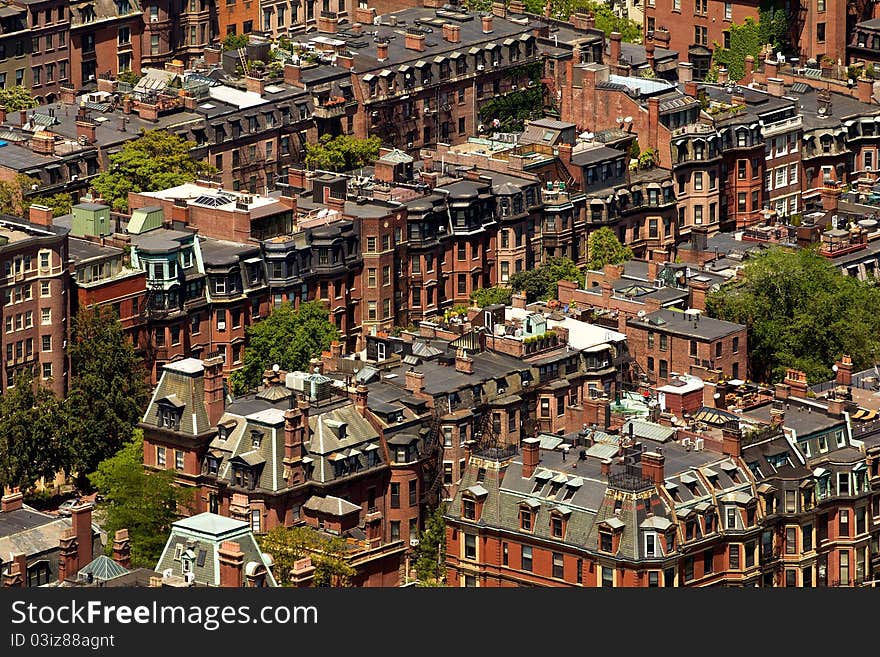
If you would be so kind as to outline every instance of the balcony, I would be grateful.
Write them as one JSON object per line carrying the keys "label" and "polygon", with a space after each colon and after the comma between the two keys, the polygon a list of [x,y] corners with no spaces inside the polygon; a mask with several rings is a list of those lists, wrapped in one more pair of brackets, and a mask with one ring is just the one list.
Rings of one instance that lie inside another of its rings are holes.
{"label": "balcony", "polygon": [[803,119],[801,115],[797,115],[797,116],[766,124],[762,127],[762,133],[765,138],[801,128],[803,124]]}
{"label": "balcony", "polygon": [[332,97],[319,104],[315,104],[313,115],[320,119],[331,119],[340,117],[345,115],[349,102],[344,97],[339,96]]}

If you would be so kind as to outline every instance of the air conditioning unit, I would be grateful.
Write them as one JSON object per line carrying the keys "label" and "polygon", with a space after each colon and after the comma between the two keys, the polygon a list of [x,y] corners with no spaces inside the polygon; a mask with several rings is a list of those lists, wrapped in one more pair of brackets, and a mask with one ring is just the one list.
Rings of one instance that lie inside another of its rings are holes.
{"label": "air conditioning unit", "polygon": [[416,537],[410,537],[410,538],[409,542],[411,547],[415,547],[419,545],[419,539]]}
{"label": "air conditioning unit", "polygon": [[224,331],[226,328],[226,323],[222,321],[217,323],[217,330],[222,331]]}
{"label": "air conditioning unit", "polygon": [[529,380],[525,381],[523,381],[522,384],[523,387],[528,387],[531,385],[531,381]]}
{"label": "air conditioning unit", "polygon": [[492,62],[493,67],[497,67],[500,66],[500,61],[496,60]]}
{"label": "air conditioning unit", "polygon": [[483,64],[478,64],[476,67],[477,70],[480,71],[484,70],[484,68],[485,68]]}
{"label": "air conditioning unit", "polygon": [[502,387],[501,388],[497,388],[499,389],[497,390],[498,394],[504,394],[506,391],[506,389]]}
{"label": "air conditioning unit", "polygon": [[865,171],[872,171],[872,167],[870,166],[865,166]]}
{"label": "air conditioning unit", "polygon": [[192,572],[188,572],[184,573],[184,581],[188,584],[193,584],[195,580],[195,574]]}
{"label": "air conditioning unit", "polygon": [[407,144],[407,148],[413,148],[413,142],[408,142]]}

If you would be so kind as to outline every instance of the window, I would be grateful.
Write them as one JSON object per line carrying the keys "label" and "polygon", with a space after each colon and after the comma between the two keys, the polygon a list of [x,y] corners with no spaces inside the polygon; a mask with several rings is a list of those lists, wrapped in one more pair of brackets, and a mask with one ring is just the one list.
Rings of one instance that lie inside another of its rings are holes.
{"label": "window", "polygon": [[392,482],[390,485],[390,508],[395,509],[400,508],[400,482]]}
{"label": "window", "polygon": [[692,580],[694,577],[694,561],[693,557],[687,557],[684,562],[684,581],[686,582]]}
{"label": "window", "polygon": [[690,349],[689,353],[691,357],[696,357],[698,353],[697,348],[698,350],[698,344],[696,340],[691,340],[690,343]]}
{"label": "window", "polygon": [[845,509],[841,509],[839,512],[839,532],[840,536],[844,537],[848,537],[850,534],[849,526],[850,528],[849,519],[849,510]]}
{"label": "window", "polygon": [[825,22],[820,22],[822,23],[817,23],[816,28],[817,28],[816,33],[818,42],[824,42],[826,33],[825,28]]}
{"label": "window", "polygon": [[524,531],[532,531],[532,512],[527,509],[520,509],[520,528]]}
{"label": "window", "polygon": [[367,283],[368,288],[375,288],[377,285],[377,272],[376,268],[368,268]]}
{"label": "window", "polygon": [[695,172],[694,177],[694,189],[698,191],[703,191],[703,176],[702,172]]}
{"label": "window", "polygon": [[668,375],[668,364],[666,360],[659,360],[659,370],[658,374],[660,378],[666,378]]}
{"label": "window", "polygon": [[746,192],[739,192],[737,196],[737,212],[747,212],[747,196]]}
{"label": "window", "polygon": [[261,513],[259,509],[253,509],[250,514],[251,520],[251,530],[255,533],[261,533]]}
{"label": "window", "polygon": [[464,518],[470,520],[474,520],[476,515],[475,508],[476,508],[475,501],[468,499],[464,499],[462,503],[463,505],[462,514]]}
{"label": "window", "polygon": [[729,570],[740,570],[740,546],[737,544],[730,544],[728,550],[728,564]]}
{"label": "window", "polygon": [[164,467],[166,464],[166,448],[159,446],[156,451],[157,459],[157,464]]}
{"label": "window", "polygon": [[659,343],[659,347],[661,351],[666,351],[668,347],[668,336],[665,334],[660,334]]}
{"label": "window", "polygon": [[527,546],[523,546],[521,552],[521,570],[531,572],[532,570],[532,555],[533,557],[532,547]]}
{"label": "window", "polygon": [[842,472],[838,474],[838,495],[850,495],[850,477],[848,472]]}
{"label": "window", "polygon": [[704,565],[704,575],[709,574],[713,572],[714,560],[714,556],[712,550],[705,550],[703,557]]}
{"label": "window", "polygon": [[724,20],[732,20],[732,2],[724,2]]}
{"label": "window", "polygon": [[476,551],[476,536],[472,534],[464,534],[464,559],[475,560],[477,556]]}
{"label": "window", "polygon": [[552,577],[558,579],[564,579],[564,559],[562,554],[558,553],[553,553],[552,558]]}
{"label": "window", "polygon": [[178,470],[184,470],[184,452],[180,450],[175,450],[175,468]]}
{"label": "window", "polygon": [[563,519],[558,516],[553,516],[551,519],[551,535],[556,538],[563,538]]}
{"label": "window", "polygon": [[866,507],[860,507],[855,510],[855,531],[856,535],[860,535],[866,532]]}
{"label": "window", "polygon": [[845,550],[839,550],[839,580],[841,584],[847,585],[850,583],[849,572],[849,552]]}
{"label": "window", "polygon": [[645,557],[657,557],[657,538],[656,534],[652,532],[645,533]]}
{"label": "window", "polygon": [[817,0],[817,11],[820,12],[824,12],[826,9],[826,0]]}
{"label": "window", "polygon": [[804,553],[811,551],[813,548],[813,528],[812,524],[802,527],[802,549]]}
{"label": "window", "polygon": [[785,553],[790,555],[797,554],[797,528],[793,527],[786,527],[785,534]]}
{"label": "window", "polygon": [[614,587],[614,569],[607,567],[602,567],[602,587],[606,587],[609,588]]}
{"label": "window", "polygon": [[218,331],[226,331],[226,309],[218,309],[216,313],[216,327]]}
{"label": "window", "polygon": [[504,542],[502,544],[502,565],[507,566],[509,565],[509,547],[508,543]]}
{"label": "window", "polygon": [[604,531],[599,532],[600,543],[599,547],[601,551],[609,553],[613,551],[613,545],[612,536],[610,532]]}
{"label": "window", "polygon": [[52,363],[42,363],[42,378],[47,379],[52,377]]}
{"label": "window", "polygon": [[51,287],[49,281],[41,281],[40,286],[40,297],[46,297],[50,296],[51,292]]}
{"label": "window", "polygon": [[41,308],[41,324],[46,325],[51,324],[51,309],[47,308]]}

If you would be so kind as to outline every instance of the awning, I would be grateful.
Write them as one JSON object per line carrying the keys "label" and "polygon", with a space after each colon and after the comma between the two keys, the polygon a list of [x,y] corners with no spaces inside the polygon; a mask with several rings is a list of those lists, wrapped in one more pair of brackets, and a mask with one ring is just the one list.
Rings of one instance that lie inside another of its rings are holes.
{"label": "awning", "polygon": [[465,55],[464,54],[464,53],[457,51],[452,52],[449,57],[452,59],[457,59]]}
{"label": "awning", "polygon": [[504,46],[510,46],[517,42],[512,38],[508,38],[503,40],[503,42],[502,42]]}
{"label": "awning", "polygon": [[600,344],[580,350],[585,353],[595,353],[611,349],[611,345],[607,343],[600,343]]}
{"label": "awning", "polygon": [[374,79],[375,79],[376,76],[372,74],[368,73],[363,76],[363,81],[365,82],[369,82]]}
{"label": "awning", "polygon": [[385,77],[390,76],[395,74],[394,71],[387,69],[383,69],[380,73],[379,75]]}
{"label": "awning", "polygon": [[424,60],[419,60],[413,65],[417,68],[422,68],[429,65],[429,62],[428,62]]}
{"label": "awning", "polygon": [[438,55],[433,59],[434,63],[440,64],[448,59],[446,57],[442,55]]}

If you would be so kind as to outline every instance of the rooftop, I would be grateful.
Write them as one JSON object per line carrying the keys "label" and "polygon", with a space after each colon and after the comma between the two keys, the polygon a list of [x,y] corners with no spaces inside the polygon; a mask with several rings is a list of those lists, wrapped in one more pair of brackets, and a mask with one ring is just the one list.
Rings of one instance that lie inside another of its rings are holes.
{"label": "rooftop", "polygon": [[741,331],[745,328],[743,325],[698,315],[692,317],[680,311],[668,310],[659,310],[639,318],[631,318],[627,320],[628,325],[637,326],[644,329],[669,333],[704,340],[715,340]]}

